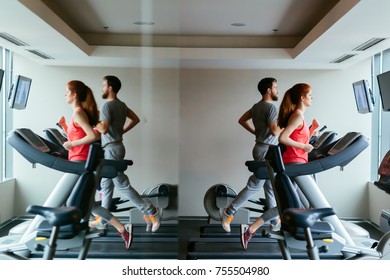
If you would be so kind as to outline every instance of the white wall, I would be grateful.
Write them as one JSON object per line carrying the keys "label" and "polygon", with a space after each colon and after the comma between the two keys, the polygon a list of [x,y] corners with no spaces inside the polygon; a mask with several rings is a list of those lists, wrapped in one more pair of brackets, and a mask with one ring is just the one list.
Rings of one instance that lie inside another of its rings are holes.
{"label": "white wall", "polygon": [[389,195],[384,191],[375,186],[373,183],[369,182],[368,184],[369,214],[369,219],[379,225],[380,223],[380,216],[382,212],[383,209],[390,209],[390,195]]}
{"label": "white wall", "polygon": [[[359,131],[370,137],[371,129],[371,116],[357,114],[352,89],[352,82],[362,79],[370,79],[370,65],[368,60],[349,69],[333,71],[315,70],[271,70],[267,71],[237,70],[180,70],[180,176],[180,210],[182,215],[199,215],[203,213],[202,207],[203,195],[210,186],[219,183],[228,184],[238,191],[243,188],[250,174],[244,165],[245,160],[251,159],[251,152],[255,139],[238,124],[239,117],[261,98],[257,90],[257,83],[263,76],[272,76],[278,79],[280,102],[285,91],[295,83],[304,82],[311,84],[314,98],[312,107],[307,110],[306,117],[309,121],[315,117],[323,125],[336,132],[341,136],[350,131]],[[366,198],[366,184],[369,178],[370,151],[367,149],[341,172],[337,170],[331,170],[318,174],[318,182],[326,196],[341,216],[363,217],[367,215]],[[187,206],[192,204],[197,203],[197,211]]]}
{"label": "white wall", "polygon": [[14,179],[7,179],[2,182],[0,182],[0,194],[1,192],[0,201],[0,223],[1,223],[13,217],[14,215],[14,205],[15,181]]}
{"label": "white wall", "polygon": [[[27,127],[39,134],[46,128],[54,127],[60,116],[64,115],[69,120],[72,113],[70,106],[66,104],[64,95],[67,81],[74,79],[82,80],[91,87],[99,104],[102,102],[101,94],[102,76],[109,74],[117,75],[122,81],[122,89],[117,96],[127,103],[141,118],[141,123],[126,135],[124,141],[127,151],[127,158],[134,160],[134,165],[126,171],[134,187],[140,191],[161,183],[178,184],[178,135],[179,127],[178,110],[179,106],[178,79],[177,71],[120,69],[63,67],[48,67],[40,66],[17,56],[15,60],[15,74],[22,74],[33,79],[27,110],[14,111],[14,128]],[[42,203],[61,176],[60,172],[51,170],[38,164],[34,170],[29,163],[15,151],[14,175],[17,179],[16,200],[16,214],[23,214],[27,205],[31,203]]]}
{"label": "white wall", "polygon": [[[312,107],[306,113],[307,120],[315,117],[330,130],[336,131],[341,136],[350,131],[359,131],[370,137],[371,130],[371,116],[357,114],[351,84],[359,79],[370,79],[370,64],[368,60],[345,70],[240,70],[168,69],[145,70],[135,69],[116,69],[77,67],[46,67],[37,65],[20,57],[15,58],[15,74],[23,74],[32,78],[33,82],[28,108],[23,111],[15,111],[14,120],[15,127],[29,127],[38,132],[53,126],[61,114],[70,117],[71,111],[64,98],[64,91],[67,80],[79,79],[91,86],[100,104],[101,78],[107,74],[118,75],[124,83],[120,95],[142,118],[142,123],[126,136],[127,158],[135,159],[135,165],[127,171],[134,186],[140,190],[159,183],[179,184],[179,216],[204,216],[203,197],[209,187],[218,183],[227,183],[238,191],[245,185],[249,172],[244,165],[245,160],[251,159],[251,151],[255,140],[237,122],[242,113],[259,100],[260,96],[256,89],[259,79],[265,76],[272,76],[278,79],[280,100],[287,89],[297,82],[306,82],[312,85],[314,99]],[[357,217],[368,217],[368,208],[366,203],[367,191],[366,185],[369,178],[369,168],[370,152],[368,148],[341,172],[337,170],[331,170],[318,174],[318,181],[325,194],[340,216]],[[25,160],[15,153],[15,175],[17,179],[17,214],[22,214],[28,203],[41,203],[61,174],[41,166],[33,170]]]}

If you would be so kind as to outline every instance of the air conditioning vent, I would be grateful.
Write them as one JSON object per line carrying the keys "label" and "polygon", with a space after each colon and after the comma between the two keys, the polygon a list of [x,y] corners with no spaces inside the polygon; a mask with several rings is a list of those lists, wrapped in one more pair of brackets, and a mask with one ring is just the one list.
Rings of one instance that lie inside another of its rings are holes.
{"label": "air conditioning vent", "polygon": [[352,50],[355,51],[363,51],[381,42],[387,38],[373,38],[364,43]]}
{"label": "air conditioning vent", "polygon": [[0,37],[18,46],[28,46],[28,44],[9,34],[4,32],[0,32]]}
{"label": "air conditioning vent", "polygon": [[54,58],[38,50],[28,49],[26,50],[44,59],[54,59]]}
{"label": "air conditioning vent", "polygon": [[346,54],[330,62],[331,63],[339,63],[344,62],[344,61],[349,59],[355,56],[355,54]]}

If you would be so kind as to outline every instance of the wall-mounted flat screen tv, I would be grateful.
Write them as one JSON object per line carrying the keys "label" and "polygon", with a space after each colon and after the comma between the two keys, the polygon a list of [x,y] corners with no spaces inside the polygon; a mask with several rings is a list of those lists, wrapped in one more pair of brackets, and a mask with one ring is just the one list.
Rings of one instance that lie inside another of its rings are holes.
{"label": "wall-mounted flat screen tv", "polygon": [[382,107],[384,111],[390,111],[390,71],[388,71],[381,74],[377,75],[377,78],[379,89],[382,102]]}
{"label": "wall-mounted flat screen tv", "polygon": [[15,109],[25,109],[27,105],[27,103],[29,96],[32,81],[31,79],[21,75],[17,75],[13,84],[11,87],[9,96],[8,100],[9,104],[9,107]]}
{"label": "wall-mounted flat screen tv", "polygon": [[357,109],[358,113],[365,114],[365,113],[369,113],[373,111],[374,103],[372,93],[370,89],[366,80],[361,80],[353,83],[353,88],[355,99]]}

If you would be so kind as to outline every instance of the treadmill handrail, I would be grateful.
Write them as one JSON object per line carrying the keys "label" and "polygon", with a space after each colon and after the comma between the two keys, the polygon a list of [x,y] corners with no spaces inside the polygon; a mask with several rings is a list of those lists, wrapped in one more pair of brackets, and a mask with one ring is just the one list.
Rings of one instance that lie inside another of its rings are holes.
{"label": "treadmill handrail", "polygon": [[[301,164],[285,165],[285,172],[288,176],[293,177],[305,175],[309,175],[319,173],[338,166],[343,167],[348,164],[365,149],[369,146],[369,141],[367,137],[361,134],[356,140],[343,150],[335,154],[331,155],[327,155],[321,158],[307,162],[306,164]],[[248,168],[249,171],[253,172],[258,179],[269,179],[268,170],[267,170],[265,162],[247,161],[245,164]]]}
{"label": "treadmill handrail", "polygon": [[[46,153],[34,148],[26,141],[14,130],[8,133],[7,142],[25,158],[33,164],[37,163],[45,166],[52,169],[67,173],[71,173],[80,175],[84,172],[85,162],[79,162],[71,161],[64,159],[60,157],[55,153]],[[134,163],[130,160],[104,160],[104,164],[102,173],[102,177],[107,178],[113,178],[117,176],[117,172],[125,171],[128,167]],[[41,138],[49,147],[53,144],[46,140],[47,139]]]}

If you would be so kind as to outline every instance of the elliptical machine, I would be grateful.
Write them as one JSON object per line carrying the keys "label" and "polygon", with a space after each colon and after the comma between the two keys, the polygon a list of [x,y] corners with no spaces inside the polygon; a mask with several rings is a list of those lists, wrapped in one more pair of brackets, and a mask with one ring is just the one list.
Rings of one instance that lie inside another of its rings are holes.
{"label": "elliptical machine", "polygon": [[[208,224],[212,223],[216,221],[221,221],[220,213],[220,209],[226,208],[233,200],[237,196],[237,192],[230,186],[226,184],[217,184],[210,187],[205,193],[203,201],[204,207],[208,215]],[[257,200],[250,199],[247,201],[255,206],[251,207],[247,206],[239,208],[235,215],[234,223],[240,224],[245,223],[249,223],[250,216],[251,212],[262,213],[266,210],[266,206],[265,199],[261,197]]]}

